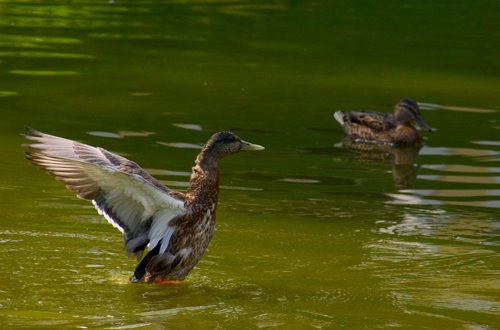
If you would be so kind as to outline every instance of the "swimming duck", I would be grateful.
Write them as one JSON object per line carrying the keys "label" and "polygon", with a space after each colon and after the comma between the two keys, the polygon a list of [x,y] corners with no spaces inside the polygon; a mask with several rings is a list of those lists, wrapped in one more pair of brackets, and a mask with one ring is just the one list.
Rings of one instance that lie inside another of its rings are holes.
{"label": "swimming duck", "polygon": [[[98,212],[123,234],[127,255],[134,254],[139,262],[130,281],[137,282],[148,282],[169,283],[183,280],[201,258],[211,239],[214,231],[218,196],[218,160],[224,156],[247,150],[263,150],[264,147],[246,142],[231,132],[220,132],[212,135],[197,157],[186,193],[176,192],[163,185],[134,162],[99,147],[94,147],[67,139],[46,134],[29,128],[24,136],[35,143],[27,145],[27,159],[54,175],[56,179],[65,183],[67,188],[75,192],[82,199],[91,200]],[[142,256],[147,247],[147,255]]]}
{"label": "swimming duck", "polygon": [[338,111],[334,113],[334,117],[342,126],[346,134],[356,141],[390,144],[406,144],[423,143],[423,139],[418,133],[416,128],[430,132],[431,128],[422,120],[418,104],[413,100],[409,98],[403,98],[394,106],[394,114],[379,113],[362,111],[344,112]]}

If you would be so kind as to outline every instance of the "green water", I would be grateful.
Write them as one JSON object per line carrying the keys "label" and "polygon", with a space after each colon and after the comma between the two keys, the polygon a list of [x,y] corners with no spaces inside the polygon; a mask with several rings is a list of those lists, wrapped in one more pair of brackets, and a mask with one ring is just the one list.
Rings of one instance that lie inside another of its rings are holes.
{"label": "green water", "polygon": [[[496,1],[277,1],[58,1],[0,0],[0,217],[0,328],[219,329],[264,328],[293,329],[386,329],[495,329],[500,323],[499,231],[500,217],[500,2]],[[107,148],[133,159],[170,187],[184,191],[197,150],[192,145],[203,143],[215,131],[232,130],[248,141],[267,146],[264,152],[232,156],[221,161],[221,190],[216,233],[206,254],[182,286],[164,286],[128,283],[136,261],[126,258],[120,233],[99,216],[90,204],[77,199],[60,184],[24,160],[21,133],[26,126]],[[374,150],[353,151],[342,147],[342,131],[331,115],[336,110],[368,109],[387,112],[404,95],[422,102],[423,119],[437,130],[425,136],[426,144],[420,151]]]}

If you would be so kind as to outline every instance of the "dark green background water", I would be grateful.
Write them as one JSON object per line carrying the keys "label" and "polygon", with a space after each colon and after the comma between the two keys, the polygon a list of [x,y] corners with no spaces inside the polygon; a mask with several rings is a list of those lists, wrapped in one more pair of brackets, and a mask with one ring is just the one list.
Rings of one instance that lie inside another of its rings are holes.
{"label": "dark green background water", "polygon": [[[253,328],[306,329],[310,328],[493,329],[499,325],[500,302],[499,261],[500,155],[500,2],[496,1],[125,1],[5,1],[0,1],[0,217],[0,327],[148,329]],[[128,283],[136,262],[125,257],[119,232],[98,216],[89,203],[78,200],[60,184],[24,160],[21,133],[26,125],[54,134],[110,149],[133,159],[172,188],[184,190],[197,150],[189,147],[202,143],[217,130],[233,130],[245,139],[266,146],[266,152],[237,155],[223,160],[217,232],[206,254],[184,284],[171,287]],[[426,144],[417,156],[400,150],[354,151],[341,147],[342,131],[331,115],[336,110],[366,109],[390,112],[394,103],[406,95],[422,103],[423,118],[437,131],[425,135]]]}

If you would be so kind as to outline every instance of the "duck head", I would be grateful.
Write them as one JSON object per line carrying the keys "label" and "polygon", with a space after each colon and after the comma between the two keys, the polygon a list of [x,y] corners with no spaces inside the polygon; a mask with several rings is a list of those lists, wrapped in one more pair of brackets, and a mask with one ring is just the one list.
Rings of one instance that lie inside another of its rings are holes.
{"label": "duck head", "polygon": [[431,132],[431,128],[425,123],[421,117],[419,107],[417,103],[413,100],[409,98],[404,98],[395,105],[394,114],[397,125],[412,126],[425,131]]}
{"label": "duck head", "polygon": [[200,155],[203,155],[204,162],[212,165],[216,164],[217,160],[227,155],[233,154],[242,151],[256,151],[266,149],[262,146],[250,143],[241,139],[233,133],[229,132],[218,132],[211,136],[204,147]]}

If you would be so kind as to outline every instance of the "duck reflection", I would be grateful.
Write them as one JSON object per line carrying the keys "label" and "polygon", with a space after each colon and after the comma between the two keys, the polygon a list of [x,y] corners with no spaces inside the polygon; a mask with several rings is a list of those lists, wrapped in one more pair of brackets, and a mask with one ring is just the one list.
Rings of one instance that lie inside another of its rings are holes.
{"label": "duck reflection", "polygon": [[416,159],[422,147],[422,144],[412,145],[406,145],[396,146],[384,144],[379,144],[360,142],[355,141],[348,136],[344,136],[340,146],[360,153],[359,160],[361,161],[374,162],[392,162],[392,173],[394,184],[397,189],[404,189],[413,188],[415,184],[420,165],[416,164]]}

